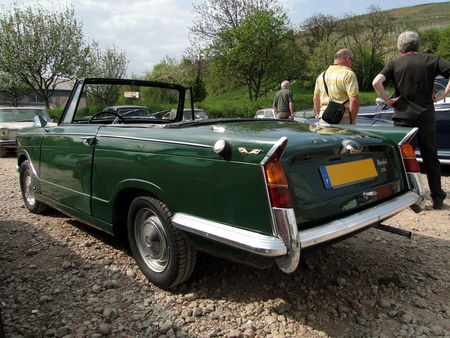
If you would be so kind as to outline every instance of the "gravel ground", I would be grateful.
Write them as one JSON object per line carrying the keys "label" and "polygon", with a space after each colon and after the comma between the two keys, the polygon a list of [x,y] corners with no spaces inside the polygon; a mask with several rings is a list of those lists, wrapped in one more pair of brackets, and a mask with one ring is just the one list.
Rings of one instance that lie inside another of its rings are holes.
{"label": "gravel ground", "polygon": [[[285,274],[276,269],[258,270],[202,255],[192,278],[171,292],[161,290],[147,282],[128,253],[126,245],[118,240],[88,227],[55,211],[40,215],[29,214],[21,201],[14,157],[0,159],[0,305],[6,337],[103,337],[328,337],[411,337],[450,336],[450,199],[444,210],[430,210],[417,214],[407,209],[385,223],[414,232],[411,239],[372,229],[327,248],[304,256],[302,267],[292,274]],[[448,169],[443,177],[444,187],[450,197],[450,177]]]}

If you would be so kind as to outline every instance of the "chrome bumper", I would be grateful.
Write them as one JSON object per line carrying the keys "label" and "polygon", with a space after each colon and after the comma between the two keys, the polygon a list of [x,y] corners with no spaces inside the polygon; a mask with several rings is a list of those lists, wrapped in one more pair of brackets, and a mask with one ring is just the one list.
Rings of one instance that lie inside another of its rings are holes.
{"label": "chrome bumper", "polygon": [[17,146],[17,142],[14,138],[14,140],[0,140],[0,147],[7,147],[5,146],[11,147],[11,146],[15,147]]}
{"label": "chrome bumper", "polygon": [[[284,224],[292,229],[287,231],[288,235],[283,237],[264,235],[251,231],[181,213],[176,213],[172,220],[174,226],[182,230],[250,252],[264,256],[276,258],[281,270],[285,272],[292,272],[297,268],[299,260],[299,250],[339,238],[381,222],[420,201],[422,197],[415,192],[410,191],[406,193],[371,208],[331,222],[309,229],[298,231],[291,231],[296,227],[295,218],[289,217]],[[296,237],[288,238],[290,234]]]}

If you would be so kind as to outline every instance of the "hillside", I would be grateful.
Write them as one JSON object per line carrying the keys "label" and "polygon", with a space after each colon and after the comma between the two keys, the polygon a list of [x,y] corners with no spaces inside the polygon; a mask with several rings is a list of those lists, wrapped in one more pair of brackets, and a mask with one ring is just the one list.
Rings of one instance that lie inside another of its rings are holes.
{"label": "hillside", "polygon": [[437,3],[432,3],[406,7],[383,11],[394,18],[394,25],[401,27],[416,27],[421,30],[425,30],[433,28],[440,29],[450,25],[450,0],[449,2]]}

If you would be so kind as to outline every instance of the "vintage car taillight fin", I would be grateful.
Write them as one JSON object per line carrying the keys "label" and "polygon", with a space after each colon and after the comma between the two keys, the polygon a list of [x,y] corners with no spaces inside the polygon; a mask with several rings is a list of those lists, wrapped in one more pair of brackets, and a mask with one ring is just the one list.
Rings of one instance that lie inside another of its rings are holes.
{"label": "vintage car taillight fin", "polygon": [[288,187],[288,183],[285,171],[280,162],[281,157],[287,145],[287,138],[283,136],[267,155],[263,161],[263,166],[271,204],[275,208],[293,208],[293,202]]}

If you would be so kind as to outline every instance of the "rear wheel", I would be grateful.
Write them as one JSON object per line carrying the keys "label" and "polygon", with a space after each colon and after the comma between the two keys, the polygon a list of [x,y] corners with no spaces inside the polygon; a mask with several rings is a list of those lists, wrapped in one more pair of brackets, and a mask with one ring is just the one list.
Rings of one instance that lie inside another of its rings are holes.
{"label": "rear wheel", "polygon": [[48,207],[46,204],[36,200],[35,195],[35,186],[33,180],[35,179],[31,170],[28,159],[21,164],[20,169],[20,186],[23,200],[28,210],[34,213],[38,214],[48,209]]}
{"label": "rear wheel", "polygon": [[171,220],[171,213],[163,203],[156,199],[146,196],[141,196],[134,199],[130,206],[128,217],[128,237],[131,251],[136,261],[144,275],[154,284],[162,288],[171,288],[187,280],[191,275],[195,266],[197,257],[196,250],[190,247],[186,242],[180,230],[173,227]]}
{"label": "rear wheel", "polygon": [[2,147],[0,147],[0,158],[3,158],[7,156],[7,149]]}

